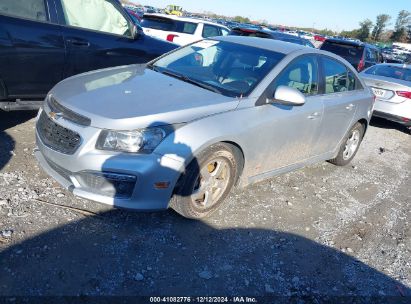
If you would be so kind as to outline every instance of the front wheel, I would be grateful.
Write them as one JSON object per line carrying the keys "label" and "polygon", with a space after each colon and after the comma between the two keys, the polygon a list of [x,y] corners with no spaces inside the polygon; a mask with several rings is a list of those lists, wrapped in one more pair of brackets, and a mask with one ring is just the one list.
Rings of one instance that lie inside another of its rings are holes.
{"label": "front wheel", "polygon": [[357,122],[351,129],[344,138],[340,147],[337,157],[328,161],[331,163],[338,166],[344,166],[351,162],[357,153],[363,138],[365,129],[361,123]]}
{"label": "front wheel", "polygon": [[238,177],[239,172],[238,153],[237,149],[228,144],[220,143],[212,146],[197,157],[188,165],[185,172],[180,178],[170,205],[177,212],[186,218],[197,219],[203,218],[211,214],[219,208],[229,193]]}

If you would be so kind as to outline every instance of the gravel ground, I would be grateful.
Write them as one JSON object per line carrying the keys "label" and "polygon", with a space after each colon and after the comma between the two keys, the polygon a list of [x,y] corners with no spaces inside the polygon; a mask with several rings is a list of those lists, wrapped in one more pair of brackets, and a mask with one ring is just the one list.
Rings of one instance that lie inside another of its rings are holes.
{"label": "gravel ground", "polygon": [[[209,295],[362,296],[411,296],[411,175],[411,137],[400,127],[383,120],[374,120],[360,150],[352,164],[343,168],[323,163],[265,181],[242,190],[235,190],[224,207],[210,218],[203,221],[187,221],[171,211],[155,213],[138,213],[111,209],[96,203],[76,198],[62,189],[39,168],[32,154],[34,147],[34,112],[0,113],[0,295],[203,295]],[[82,212],[64,206],[87,210]]]}

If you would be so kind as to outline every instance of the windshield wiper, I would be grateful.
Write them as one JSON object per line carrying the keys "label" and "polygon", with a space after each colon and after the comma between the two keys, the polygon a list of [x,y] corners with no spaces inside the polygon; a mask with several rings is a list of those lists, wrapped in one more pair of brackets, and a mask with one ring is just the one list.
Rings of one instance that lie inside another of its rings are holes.
{"label": "windshield wiper", "polygon": [[219,94],[223,94],[222,91],[215,87],[211,85],[208,85],[199,81],[194,80],[184,75],[175,73],[168,70],[164,70],[159,72],[181,80],[185,82],[190,83],[197,86]]}

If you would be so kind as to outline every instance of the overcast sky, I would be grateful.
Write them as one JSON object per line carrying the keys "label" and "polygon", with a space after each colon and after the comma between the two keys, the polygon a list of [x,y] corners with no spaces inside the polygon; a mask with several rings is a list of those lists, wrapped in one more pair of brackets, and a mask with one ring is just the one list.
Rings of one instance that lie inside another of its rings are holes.
{"label": "overcast sky", "polygon": [[310,28],[314,26],[319,29],[328,28],[336,31],[347,30],[358,28],[358,23],[366,18],[370,19],[374,22],[377,15],[382,13],[386,13],[392,16],[391,27],[393,27],[396,18],[400,10],[405,9],[411,11],[411,0],[298,0],[290,0],[286,1],[270,0],[203,0],[169,0],[165,1],[161,0],[132,0],[138,3],[145,5],[150,5],[161,8],[165,8],[169,4],[181,5],[185,10],[192,12],[199,12],[210,11],[228,16],[234,16],[238,15],[247,17],[253,20],[266,20],[273,24]]}

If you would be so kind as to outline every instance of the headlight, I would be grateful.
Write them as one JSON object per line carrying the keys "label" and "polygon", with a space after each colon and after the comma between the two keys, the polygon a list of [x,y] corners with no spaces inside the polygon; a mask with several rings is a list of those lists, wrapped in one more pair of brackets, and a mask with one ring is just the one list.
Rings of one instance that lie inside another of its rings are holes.
{"label": "headlight", "polygon": [[146,153],[151,153],[171,131],[167,128],[163,128],[153,127],[155,128],[144,129],[132,131],[120,131],[106,130],[102,131],[97,142],[96,147],[97,149],[115,151],[137,153],[135,152]]}

